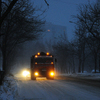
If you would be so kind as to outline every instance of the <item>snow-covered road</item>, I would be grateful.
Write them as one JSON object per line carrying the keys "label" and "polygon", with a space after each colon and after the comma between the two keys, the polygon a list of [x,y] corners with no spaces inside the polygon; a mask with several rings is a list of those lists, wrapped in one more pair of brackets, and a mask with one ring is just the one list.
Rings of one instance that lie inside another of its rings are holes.
{"label": "snow-covered road", "polygon": [[18,89],[18,98],[16,99],[21,100],[100,100],[100,88],[95,88],[97,87],[90,86],[75,82],[68,81],[62,80],[49,80],[43,79],[39,79],[35,81],[33,80],[19,80],[17,81]]}

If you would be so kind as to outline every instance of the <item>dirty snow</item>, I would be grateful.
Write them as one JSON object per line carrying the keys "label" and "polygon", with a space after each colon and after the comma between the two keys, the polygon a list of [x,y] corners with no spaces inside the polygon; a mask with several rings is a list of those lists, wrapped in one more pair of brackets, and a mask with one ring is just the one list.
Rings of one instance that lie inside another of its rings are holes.
{"label": "dirty snow", "polygon": [[4,82],[2,86],[0,86],[0,100],[16,100],[17,92],[17,84],[15,79],[13,78],[15,77],[10,76],[6,76],[4,80]]}

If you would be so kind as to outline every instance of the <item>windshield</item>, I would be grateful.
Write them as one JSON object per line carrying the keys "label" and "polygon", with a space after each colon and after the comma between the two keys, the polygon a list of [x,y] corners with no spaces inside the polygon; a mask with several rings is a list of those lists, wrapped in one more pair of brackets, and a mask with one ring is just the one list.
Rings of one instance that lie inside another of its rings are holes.
{"label": "windshield", "polygon": [[35,62],[40,63],[49,63],[53,62],[53,58],[37,58],[36,57]]}

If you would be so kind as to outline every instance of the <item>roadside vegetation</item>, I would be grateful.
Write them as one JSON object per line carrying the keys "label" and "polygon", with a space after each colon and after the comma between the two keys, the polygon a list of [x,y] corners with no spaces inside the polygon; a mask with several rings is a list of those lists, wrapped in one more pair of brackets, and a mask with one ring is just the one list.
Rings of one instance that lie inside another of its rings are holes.
{"label": "roadside vegetation", "polygon": [[[6,74],[10,72],[11,66],[13,66],[15,63],[15,61],[18,57],[18,52],[21,50],[22,44],[28,41],[32,41],[38,39],[41,34],[42,34],[43,30],[42,28],[41,28],[44,23],[45,25],[45,21],[43,20],[44,19],[39,17],[42,16],[45,11],[46,10],[41,10],[40,8],[34,7],[30,0],[0,0],[0,56],[2,61],[1,61],[2,63],[0,67],[2,67],[3,73],[2,78],[1,78],[0,79],[0,83],[2,83],[2,81],[5,75]],[[39,14],[37,13],[38,11],[39,13]],[[1,75],[0,76],[1,77]]]}
{"label": "roadside vegetation", "polygon": [[[82,5],[81,4],[78,8],[79,13],[77,15],[71,16],[73,17],[73,21],[69,21],[74,24],[75,24],[75,29],[74,33],[75,37],[70,43],[64,33],[62,33],[62,36],[60,38],[58,43],[54,45],[53,44],[54,55],[55,53],[58,60],[59,66],[57,68],[60,72],[64,73],[73,73],[77,72],[82,73],[87,71],[88,72],[92,72],[97,73],[95,72],[100,72],[100,3],[98,2],[94,3],[96,4],[90,4],[90,3]],[[66,33],[69,34],[71,33]]]}
{"label": "roadside vegetation", "polygon": [[[74,20],[70,21],[70,22],[75,25],[75,29],[73,33],[74,34],[74,38],[72,41],[68,41],[67,36],[65,32],[59,35],[57,43],[51,44],[51,42],[46,40],[45,44],[41,42],[37,41],[32,44],[28,49],[35,53],[37,47],[38,48],[43,48],[40,50],[46,50],[46,48],[49,48],[49,51],[55,56],[57,60],[57,64],[55,67],[56,71],[62,73],[76,73],[93,72],[95,73],[100,72],[100,3],[98,2],[91,4],[91,3],[80,5],[78,11],[79,11],[77,15],[72,16]],[[21,57],[25,59],[27,60],[27,57],[25,58],[25,55],[29,55],[30,51],[26,50],[26,54],[24,51],[24,47],[28,45],[29,45],[30,42],[27,41],[32,41],[32,42],[36,40],[43,34],[44,30],[43,31],[43,26],[45,23],[44,19],[41,17],[45,12],[46,10],[39,9],[33,6],[35,5],[31,4],[30,0],[4,0],[0,0],[0,51],[0,56],[2,59],[3,66],[4,73],[3,78],[7,72],[8,74],[12,68],[16,64],[16,60],[18,60],[18,59],[22,61]],[[44,0],[47,6],[49,6],[48,1]],[[0,80],[2,84],[3,77],[1,80]],[[66,33],[68,34],[70,34],[71,33]]]}

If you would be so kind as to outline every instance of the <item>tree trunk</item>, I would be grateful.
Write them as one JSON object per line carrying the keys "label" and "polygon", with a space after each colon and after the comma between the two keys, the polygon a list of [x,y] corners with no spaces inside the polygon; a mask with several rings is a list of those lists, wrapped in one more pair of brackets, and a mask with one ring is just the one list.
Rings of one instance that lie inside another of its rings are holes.
{"label": "tree trunk", "polygon": [[73,73],[75,73],[75,66],[74,55],[73,56]]}
{"label": "tree trunk", "polygon": [[[4,12],[0,18],[0,28],[3,21],[11,10],[15,4],[18,0],[12,0],[6,11]],[[0,0],[0,1],[1,1],[2,0]]]}
{"label": "tree trunk", "polygon": [[81,60],[79,58],[79,64],[78,73],[82,72],[81,71]]}
{"label": "tree trunk", "polygon": [[84,68],[85,58],[85,42],[83,43],[82,56],[82,74],[84,72]]}
{"label": "tree trunk", "polygon": [[82,67],[82,74],[84,71],[84,64],[85,60],[83,58]]}
{"label": "tree trunk", "polygon": [[82,72],[81,71],[81,65],[82,61],[81,60],[81,56],[79,56],[79,64],[78,73]]}
{"label": "tree trunk", "polygon": [[2,67],[3,65],[3,69],[6,73],[6,55],[7,54],[3,53],[3,63]]}
{"label": "tree trunk", "polygon": [[0,71],[0,85],[4,84],[3,83],[4,75],[4,71]]}
{"label": "tree trunk", "polygon": [[100,72],[100,52],[99,54],[99,74]]}
{"label": "tree trunk", "polygon": [[83,56],[82,67],[82,74],[84,72],[84,68],[85,58],[85,54],[83,49]]}
{"label": "tree trunk", "polygon": [[[81,68],[82,58],[81,60],[82,54],[82,48],[80,43],[78,49],[79,49],[78,52],[79,61],[78,72],[79,74],[81,72]],[[81,43],[80,39],[79,42]]]}
{"label": "tree trunk", "polygon": [[95,52],[95,59],[94,57],[95,61],[95,72],[96,74],[97,64],[97,54]]}
{"label": "tree trunk", "polygon": [[0,77],[1,77],[0,81],[0,85],[2,85],[5,75],[7,71],[6,66],[6,53],[5,49],[0,50],[2,51],[2,59],[3,57],[2,61],[3,59],[2,63],[3,61],[2,65],[2,69],[3,69],[2,73]]}

